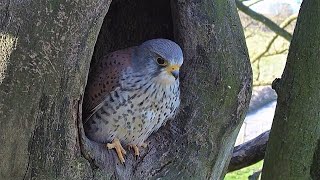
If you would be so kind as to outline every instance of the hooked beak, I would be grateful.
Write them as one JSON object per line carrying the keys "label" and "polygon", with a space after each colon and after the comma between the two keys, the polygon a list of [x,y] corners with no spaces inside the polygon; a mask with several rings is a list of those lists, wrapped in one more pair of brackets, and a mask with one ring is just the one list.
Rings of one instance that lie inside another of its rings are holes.
{"label": "hooked beak", "polygon": [[176,78],[174,79],[178,79],[179,75],[179,71],[177,70],[173,71],[171,71],[171,74]]}
{"label": "hooked beak", "polygon": [[174,79],[178,79],[179,77],[179,72],[180,66],[176,64],[175,65],[171,65],[166,68],[166,71],[170,74],[176,78]]}

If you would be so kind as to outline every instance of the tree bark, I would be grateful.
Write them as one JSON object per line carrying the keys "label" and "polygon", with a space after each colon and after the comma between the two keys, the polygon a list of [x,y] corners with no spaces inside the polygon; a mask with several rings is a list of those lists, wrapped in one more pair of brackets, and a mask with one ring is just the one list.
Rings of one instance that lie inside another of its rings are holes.
{"label": "tree bark", "polygon": [[[1,22],[3,26],[0,45],[5,57],[1,63],[0,104],[1,121],[0,132],[0,172],[0,179],[154,179],[158,178],[169,179],[223,179],[237,134],[243,121],[250,98],[252,82],[251,69],[242,29],[233,0],[214,2],[208,0],[200,2],[195,0],[185,1],[154,1],[155,5],[146,0],[116,0],[112,2],[109,13],[105,16],[111,1],[97,1],[83,2],[61,2],[45,1],[40,3],[7,1],[1,15],[5,20]],[[155,133],[148,140],[149,147],[141,152],[141,157],[135,160],[132,153],[127,154],[125,166],[119,164],[115,153],[106,149],[104,145],[90,141],[84,136],[81,119],[81,103],[94,45],[100,28],[99,40],[96,44],[91,66],[95,64],[103,54],[121,48],[134,45],[151,38],[162,37],[172,39],[180,44],[184,52],[185,61],[181,74],[182,106],[177,118]],[[104,25],[100,29],[102,21]]]}
{"label": "tree bark", "polygon": [[88,179],[92,174],[90,165],[86,159],[81,156],[76,119],[79,103],[84,90],[90,61],[97,35],[111,1],[105,0],[92,0],[89,4],[84,1],[79,2],[73,1],[68,2],[48,1],[8,1],[1,1],[0,16],[1,21],[0,29],[0,75],[0,138],[0,179]]}
{"label": "tree bark", "polygon": [[320,37],[320,2],[316,0],[305,0],[302,4],[290,48],[286,66],[280,81],[277,81],[276,89],[278,94],[278,102],[268,144],[262,175],[262,179],[320,179],[320,172],[319,167],[320,161],[319,157],[320,151],[320,123],[319,118],[320,112],[319,108],[320,104],[320,93],[319,89],[320,79],[320,65],[319,61]]}

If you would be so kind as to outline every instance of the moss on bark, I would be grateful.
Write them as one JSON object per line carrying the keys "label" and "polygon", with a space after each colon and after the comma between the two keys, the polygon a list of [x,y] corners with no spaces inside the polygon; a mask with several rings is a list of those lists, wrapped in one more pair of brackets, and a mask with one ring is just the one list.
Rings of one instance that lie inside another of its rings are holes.
{"label": "moss on bark", "polygon": [[319,118],[320,112],[319,108],[320,104],[320,93],[319,89],[320,79],[320,62],[319,64],[320,48],[320,2],[316,0],[311,0],[307,1],[303,1],[290,47],[286,66],[280,81],[278,90],[278,104],[276,110],[266,154],[265,162],[262,175],[262,179],[313,179],[320,179],[319,173],[315,173],[318,177],[312,177],[313,171],[319,168],[312,168],[313,162],[317,162],[317,146],[320,136],[320,123]]}

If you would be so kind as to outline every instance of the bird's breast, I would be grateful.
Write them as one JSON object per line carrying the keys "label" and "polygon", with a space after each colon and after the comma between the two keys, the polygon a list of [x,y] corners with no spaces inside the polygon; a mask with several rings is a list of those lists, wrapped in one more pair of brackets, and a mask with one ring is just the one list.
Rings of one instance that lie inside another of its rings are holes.
{"label": "bird's breast", "polygon": [[99,142],[109,142],[116,137],[126,144],[141,144],[149,137],[151,133],[158,130],[166,121],[174,116],[180,103],[179,81],[169,86],[162,86],[161,84],[153,83],[153,80],[140,85],[139,89],[133,88],[118,88],[105,98],[104,103],[98,111],[92,116],[90,121],[92,129],[94,129],[91,134],[92,138],[93,139]]}

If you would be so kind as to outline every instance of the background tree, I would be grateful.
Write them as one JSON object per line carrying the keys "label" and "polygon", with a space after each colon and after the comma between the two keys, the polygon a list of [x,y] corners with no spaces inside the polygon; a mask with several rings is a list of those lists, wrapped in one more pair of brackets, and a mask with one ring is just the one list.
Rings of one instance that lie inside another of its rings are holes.
{"label": "background tree", "polygon": [[[0,115],[1,119],[0,123],[0,179],[123,179],[134,178],[139,179],[163,177],[169,179],[177,178],[198,179],[222,179],[233,145],[246,111],[250,97],[252,78],[248,55],[241,26],[233,0],[219,1],[206,0],[201,2],[194,0],[186,1],[114,0],[110,6],[111,0],[93,0],[89,2],[81,1],[42,1],[41,3],[33,1],[5,1],[1,10],[1,33],[0,44],[1,50]],[[149,148],[141,153],[141,157],[136,161],[131,153],[127,157],[126,166],[119,165],[115,153],[107,150],[101,145],[90,141],[84,136],[81,121],[81,103],[95,43],[95,51],[91,65],[95,64],[102,55],[114,50],[137,44],[148,39],[158,37],[173,39],[180,44],[184,51],[185,62],[181,73],[182,107],[178,117],[149,138]]]}
{"label": "background tree", "polygon": [[[247,44],[249,48],[249,51],[251,64],[254,70],[254,80],[253,85],[254,87],[263,86],[270,86],[275,77],[270,77],[265,77],[265,70],[273,74],[280,74],[276,76],[279,77],[282,73],[283,69],[279,67],[284,67],[281,62],[286,58],[290,41],[292,37],[292,33],[294,28],[297,16],[297,13],[292,13],[292,9],[288,9],[288,5],[282,2],[276,3],[272,5],[274,15],[262,14],[251,9],[252,6],[265,1],[263,0],[236,0],[236,4],[238,9],[245,32]],[[278,68],[268,68],[268,64],[267,61],[272,62]],[[247,5],[242,4],[246,1],[251,2],[250,4],[246,3]],[[275,13],[281,9],[280,14]],[[254,46],[250,46],[253,42]],[[279,59],[274,61],[271,59]],[[281,69],[279,73],[277,69]]]}
{"label": "background tree", "polygon": [[[227,178],[235,177],[240,178],[246,174],[249,169],[255,171],[262,167],[262,163],[256,164],[259,161],[263,160],[269,136],[269,132],[270,130],[265,127],[271,119],[270,125],[271,127],[272,117],[266,117],[258,113],[266,108],[271,108],[270,104],[277,100],[277,95],[271,87],[271,84],[275,77],[280,77],[282,73],[287,55],[287,53],[292,36],[292,34],[298,14],[291,9],[285,2],[271,3],[265,3],[265,6],[272,6],[273,10],[268,13],[262,14],[259,9],[252,7],[260,3],[264,3],[264,0],[235,0],[245,33],[247,43],[249,50],[251,64],[253,68],[254,84],[253,93],[248,112],[250,116],[244,123],[242,127],[243,132],[238,135],[237,142],[244,143],[234,147],[233,155],[229,166],[228,171],[235,171],[254,164],[255,165],[238,172],[230,174]],[[253,139],[249,138],[255,133],[252,126],[258,129],[261,129],[260,135]],[[263,128],[267,131],[261,133]],[[245,139],[251,139],[246,142]],[[260,112],[265,114],[267,112]],[[260,121],[261,125],[258,125]]]}
{"label": "background tree", "polygon": [[320,179],[320,154],[320,123],[319,119],[320,111],[318,107],[320,106],[320,93],[319,89],[320,79],[320,75],[319,71],[320,65],[319,61],[320,37],[320,2],[316,0],[305,0],[302,4],[290,48],[286,66],[280,81],[275,81],[275,88],[278,94],[278,103],[271,131],[262,175],[262,179]]}

